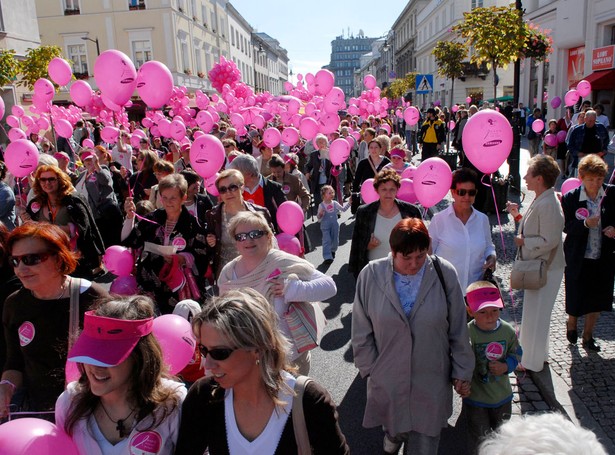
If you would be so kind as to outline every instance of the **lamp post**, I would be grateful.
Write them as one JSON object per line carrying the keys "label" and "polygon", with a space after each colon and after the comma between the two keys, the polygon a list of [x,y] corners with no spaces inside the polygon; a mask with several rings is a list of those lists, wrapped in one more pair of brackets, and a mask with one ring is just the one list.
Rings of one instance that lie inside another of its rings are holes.
{"label": "lamp post", "polygon": [[81,37],[82,40],[86,41],[90,41],[95,43],[96,44],[97,56],[101,56],[100,55],[99,41],[98,38],[92,39],[88,37]]}

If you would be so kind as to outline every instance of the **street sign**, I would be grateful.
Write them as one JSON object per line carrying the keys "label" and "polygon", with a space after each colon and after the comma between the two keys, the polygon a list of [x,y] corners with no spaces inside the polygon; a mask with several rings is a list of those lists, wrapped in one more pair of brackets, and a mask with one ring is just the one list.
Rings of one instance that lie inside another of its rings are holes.
{"label": "street sign", "polygon": [[416,94],[425,94],[433,92],[433,74],[420,74],[416,76]]}

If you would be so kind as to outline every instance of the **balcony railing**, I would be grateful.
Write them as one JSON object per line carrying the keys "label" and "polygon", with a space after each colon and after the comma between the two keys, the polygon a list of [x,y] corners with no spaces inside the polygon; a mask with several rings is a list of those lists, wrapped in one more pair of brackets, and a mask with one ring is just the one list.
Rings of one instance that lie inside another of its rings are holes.
{"label": "balcony railing", "polygon": [[64,15],[79,15],[80,13],[80,9],[78,8],[66,8],[64,11]]}
{"label": "balcony railing", "polygon": [[463,75],[458,79],[465,81],[467,77],[478,77],[485,80],[489,72],[489,71],[485,63],[484,63],[479,66],[474,63],[467,62],[463,62]]}
{"label": "balcony railing", "polygon": [[135,1],[131,0],[130,2],[129,0],[129,10],[133,11],[134,10],[142,10],[146,9],[145,2],[144,0]]}

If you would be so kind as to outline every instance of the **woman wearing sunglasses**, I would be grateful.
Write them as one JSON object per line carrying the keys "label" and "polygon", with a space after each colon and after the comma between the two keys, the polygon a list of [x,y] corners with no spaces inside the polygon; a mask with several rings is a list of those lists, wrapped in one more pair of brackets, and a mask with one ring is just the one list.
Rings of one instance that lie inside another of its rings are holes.
{"label": "woman wearing sunglasses", "polygon": [[[275,326],[276,313],[262,295],[248,288],[230,292],[212,301],[193,321],[193,328],[208,370],[212,372],[212,376],[198,380],[191,388],[182,407],[182,419],[176,453],[184,455],[200,455],[207,451],[212,455],[240,453],[263,454],[297,454],[299,445],[295,437],[297,418],[300,414],[293,391],[296,383],[292,368],[287,361],[288,342]],[[349,454],[349,448],[339,426],[335,404],[327,391],[312,380],[305,386],[301,406],[308,441],[314,455],[329,454]]]}
{"label": "woman wearing sunglasses", "polygon": [[[279,317],[279,328],[286,337],[292,340],[292,334],[287,321],[284,317],[288,310],[290,302],[318,302],[334,296],[337,291],[334,280],[317,270],[308,261],[275,248],[273,232],[269,224],[261,214],[252,212],[240,212],[229,225],[229,233],[234,239],[239,256],[230,262],[222,269],[218,283],[221,295],[230,289],[251,288],[261,293],[270,303]],[[288,354],[289,360],[296,365],[301,374],[308,374],[310,366],[310,355],[309,350],[299,353],[296,345],[292,343],[291,350]]]}
{"label": "woman wearing sunglasses", "polygon": [[67,389],[57,400],[55,413],[57,425],[72,438],[80,453],[93,455],[114,454],[144,454],[173,455],[177,441],[181,405],[186,394],[184,385],[168,378],[160,345],[152,333],[154,309],[153,303],[148,297],[137,296],[123,299],[107,298],[97,302],[95,309],[85,314],[84,329],[68,355],[69,360],[77,362],[80,375],[79,380],[68,384]]}
{"label": "woman wearing sunglasses", "polygon": [[456,270],[461,288],[465,294],[468,285],[481,279],[487,269],[495,270],[496,262],[495,247],[492,240],[488,217],[472,207],[477,193],[478,176],[472,169],[462,168],[454,172],[450,191],[454,202],[448,208],[434,215],[429,227],[433,253],[447,260],[453,264]]}
{"label": "woman wearing sunglasses", "polygon": [[24,220],[45,221],[58,226],[69,235],[72,247],[80,253],[77,269],[74,271],[76,276],[90,279],[100,271],[101,257],[105,250],[104,243],[95,221],[91,208],[85,199],[79,196],[72,184],[69,176],[58,167],[54,165],[42,165],[37,168],[34,175],[34,183],[32,188],[35,196],[30,202],[24,215]]}
{"label": "woman wearing sunglasses", "polygon": [[[12,399],[25,410],[36,411],[48,411],[53,409],[55,401],[64,388],[69,329],[71,290],[78,290],[78,317],[82,322],[84,313],[94,301],[109,294],[96,284],[83,279],[79,280],[70,276],[77,266],[77,255],[71,250],[67,234],[57,226],[42,222],[38,223],[29,222],[12,231],[7,240],[6,247],[9,255],[8,259],[23,287],[7,298],[3,310],[3,323],[7,348],[7,358],[0,382],[0,418],[5,417]],[[14,393],[25,387],[25,401],[17,402],[24,393]]]}
{"label": "woman wearing sunglasses", "polygon": [[221,172],[217,178],[215,184],[219,193],[217,206],[206,212],[207,245],[213,250],[210,260],[214,279],[218,278],[222,269],[226,264],[239,255],[234,239],[230,234],[229,227],[232,220],[238,213],[246,211],[262,213],[269,224],[272,226],[271,216],[266,208],[248,202],[243,199],[244,178],[241,172],[235,169],[229,169]]}

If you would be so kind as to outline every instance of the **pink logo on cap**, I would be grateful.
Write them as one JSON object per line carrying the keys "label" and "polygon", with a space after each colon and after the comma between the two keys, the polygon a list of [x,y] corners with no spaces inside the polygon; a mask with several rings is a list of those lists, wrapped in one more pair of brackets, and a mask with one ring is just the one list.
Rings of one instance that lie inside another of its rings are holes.
{"label": "pink logo on cap", "polygon": [[131,440],[129,445],[130,455],[154,455],[158,454],[162,446],[162,438],[157,432],[151,431],[147,431],[145,432],[137,433]]}
{"label": "pink logo on cap", "polygon": [[504,348],[501,343],[497,342],[490,342],[485,349],[485,355],[488,360],[492,361],[496,360],[501,359],[504,353]]}
{"label": "pink logo on cap", "polygon": [[19,327],[18,331],[20,346],[24,347],[31,343],[35,336],[35,329],[34,325],[30,322],[26,321]]}

